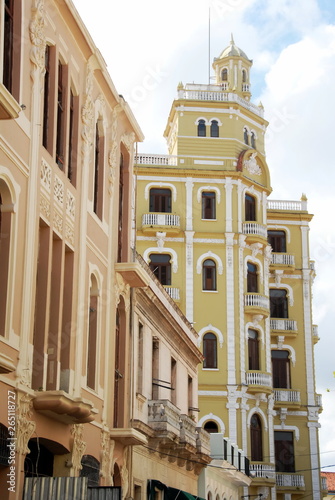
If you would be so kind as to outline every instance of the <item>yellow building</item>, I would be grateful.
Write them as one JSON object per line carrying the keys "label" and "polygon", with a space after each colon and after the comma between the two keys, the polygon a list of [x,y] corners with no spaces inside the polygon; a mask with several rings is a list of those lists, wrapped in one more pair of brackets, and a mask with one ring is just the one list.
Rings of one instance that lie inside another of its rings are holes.
{"label": "yellow building", "polygon": [[[309,256],[308,232],[310,219],[305,195],[300,201],[277,201],[267,199],[271,193],[270,176],[265,154],[264,139],[267,126],[262,105],[255,105],[250,100],[250,73],[252,62],[232,39],[229,45],[213,63],[216,83],[212,85],[179,84],[177,98],[173,101],[164,134],[168,145],[168,155],[143,154],[137,155],[137,249],[197,331],[204,361],[199,372],[199,424],[211,433],[222,433],[249,457],[253,480],[249,488],[245,486],[241,494],[257,498],[299,499],[308,495],[316,500],[321,498],[318,438],[318,415],[321,409],[321,401],[315,390],[313,345],[318,340],[317,327],[312,323],[311,296],[314,268]],[[206,495],[214,495],[214,491],[207,490]]]}

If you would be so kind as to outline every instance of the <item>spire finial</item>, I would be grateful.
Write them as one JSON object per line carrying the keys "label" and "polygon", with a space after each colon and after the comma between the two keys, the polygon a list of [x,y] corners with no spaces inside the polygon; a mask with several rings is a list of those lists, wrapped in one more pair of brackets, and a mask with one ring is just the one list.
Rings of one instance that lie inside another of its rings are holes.
{"label": "spire finial", "polygon": [[233,39],[233,35],[231,32],[231,39],[230,43],[231,45],[235,45],[234,38]]}

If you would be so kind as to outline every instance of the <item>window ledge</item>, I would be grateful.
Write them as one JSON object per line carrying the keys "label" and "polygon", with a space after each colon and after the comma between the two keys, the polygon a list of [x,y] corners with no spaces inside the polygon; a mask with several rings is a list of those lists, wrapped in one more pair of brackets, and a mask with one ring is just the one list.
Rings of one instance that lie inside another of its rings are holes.
{"label": "window ledge", "polygon": [[12,95],[2,83],[0,83],[0,120],[7,119],[14,119],[18,118],[21,107]]}
{"label": "window ledge", "polygon": [[202,218],[201,221],[206,221],[215,222],[218,220],[216,218],[212,219],[206,219]]}
{"label": "window ledge", "polygon": [[218,290],[202,290],[202,292],[207,293],[218,293]]}
{"label": "window ledge", "polygon": [[202,368],[202,371],[206,371],[217,372],[220,370],[217,368]]}

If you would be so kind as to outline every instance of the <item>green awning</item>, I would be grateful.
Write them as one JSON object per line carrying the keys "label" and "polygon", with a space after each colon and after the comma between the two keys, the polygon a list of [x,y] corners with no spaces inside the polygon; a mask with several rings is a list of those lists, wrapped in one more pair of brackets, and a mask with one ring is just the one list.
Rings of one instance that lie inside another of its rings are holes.
{"label": "green awning", "polygon": [[185,491],[175,488],[169,487],[157,480],[149,480],[148,483],[147,492],[148,500],[155,500],[155,489],[160,489],[158,490],[164,491],[164,500],[205,500],[202,498],[194,495]]}

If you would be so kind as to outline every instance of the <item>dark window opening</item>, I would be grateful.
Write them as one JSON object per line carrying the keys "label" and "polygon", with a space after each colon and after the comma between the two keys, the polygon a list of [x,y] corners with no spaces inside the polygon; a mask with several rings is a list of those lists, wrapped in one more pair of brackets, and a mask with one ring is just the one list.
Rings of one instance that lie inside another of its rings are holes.
{"label": "dark window opening", "polygon": [[0,424],[0,468],[9,466],[8,459],[9,461],[10,456],[8,444],[12,442],[9,441],[10,437],[7,427],[6,427],[2,424]]}
{"label": "dark window opening", "polygon": [[247,75],[246,70],[242,70],[242,82],[245,83],[246,83],[247,79]]}
{"label": "dark window opening", "polygon": [[20,67],[21,59],[20,55],[21,49],[21,1],[5,0],[4,4],[3,47],[3,62],[2,83],[6,88],[14,97],[17,101],[19,100],[20,82]]}
{"label": "dark window opening", "polygon": [[80,471],[80,477],[88,477],[88,484],[87,482],[88,487],[92,487],[99,486],[100,474],[100,464],[98,460],[94,457],[90,455],[83,455],[81,462],[82,468]]}
{"label": "dark window opening", "polygon": [[263,461],[262,431],[262,427],[260,419],[258,415],[254,414],[251,418],[250,425],[251,450],[251,460],[254,461],[259,462]]}
{"label": "dark window opening", "polygon": [[207,421],[204,425],[204,430],[205,430],[209,433],[218,433],[218,426],[216,422],[212,421]]}
{"label": "dark window opening", "polygon": [[288,307],[287,294],[286,290],[278,289],[270,289],[270,317],[275,318],[288,318]]}
{"label": "dark window opening", "polygon": [[170,262],[171,256],[167,254],[150,254],[150,262],[149,266],[150,268],[162,285],[171,286],[171,264]]}
{"label": "dark window opening", "polygon": [[290,364],[289,355],[288,351],[282,350],[271,350],[272,365],[273,387],[276,388],[289,389],[291,388],[290,373]]}
{"label": "dark window opening", "polygon": [[28,445],[30,452],[31,453],[27,454],[24,462],[24,467],[25,477],[35,477],[42,476],[53,477],[53,468],[54,456],[40,440],[34,438],[34,439],[29,440]]}
{"label": "dark window opening", "polygon": [[42,143],[45,148],[48,149],[49,143],[48,145],[49,139],[49,126],[50,104],[50,47],[51,46],[47,45],[45,51],[45,60],[44,89],[44,93],[43,104],[44,104],[43,111],[43,130]]}
{"label": "dark window opening", "polygon": [[203,338],[203,352],[204,358],[203,367],[206,368],[217,368],[217,339],[214,333],[206,333]]}
{"label": "dark window opening", "polygon": [[271,245],[273,252],[280,253],[285,253],[286,251],[286,235],[285,231],[269,230],[268,233],[268,243]]}
{"label": "dark window opening", "polygon": [[248,131],[245,127],[244,130],[244,143],[247,145],[249,145],[249,136]]}
{"label": "dark window opening", "polygon": [[198,136],[201,137],[205,137],[206,135],[206,125],[205,120],[199,120],[198,125]]}
{"label": "dark window opening", "polygon": [[206,259],[203,264],[203,290],[208,290],[215,291],[216,289],[216,266],[214,261],[210,259]]}
{"label": "dark window opening", "polygon": [[214,120],[212,120],[210,128],[210,136],[213,137],[219,137],[219,126],[218,121]]}
{"label": "dark window opening", "polygon": [[102,220],[103,214],[103,186],[104,164],[104,139],[99,130],[99,122],[96,123],[95,146],[94,169],[93,205],[93,209],[97,216]]}
{"label": "dark window opening", "polygon": [[66,96],[64,82],[65,75],[64,74],[64,69],[63,65],[59,61],[58,68],[58,83],[57,106],[57,124],[56,129],[57,133],[56,138],[56,162],[60,169],[64,169],[64,144],[65,112],[65,98]]}
{"label": "dark window opening", "polygon": [[258,293],[258,281],[257,270],[257,266],[249,262],[247,264],[247,292],[250,293]]}
{"label": "dark window opening", "polygon": [[255,133],[253,132],[251,132],[251,147],[254,149],[256,149],[256,140]]}
{"label": "dark window opening", "polygon": [[246,193],[245,198],[245,220],[248,221],[256,221],[256,201],[254,197]]}
{"label": "dark window opening", "polygon": [[221,75],[222,81],[227,81],[228,79],[228,71],[225,67],[222,71]]}
{"label": "dark window opening", "polygon": [[295,473],[295,460],[294,455],[293,436],[293,432],[281,431],[274,431],[275,450],[275,454],[276,472],[286,472]]}
{"label": "dark window opening", "polygon": [[152,188],[150,191],[149,212],[171,213],[172,208],[171,203],[171,189],[166,189]]}
{"label": "dark window opening", "polygon": [[248,331],[248,369],[251,370],[258,370],[260,369],[259,360],[259,344],[258,333],[256,330],[250,329]]}
{"label": "dark window opening", "polygon": [[216,217],[216,200],[215,193],[211,192],[202,192],[202,219],[215,219]]}

